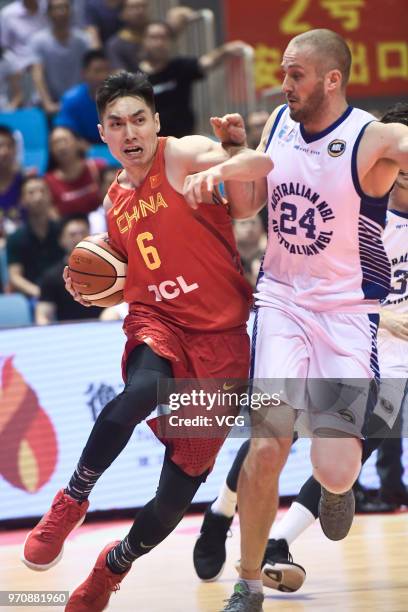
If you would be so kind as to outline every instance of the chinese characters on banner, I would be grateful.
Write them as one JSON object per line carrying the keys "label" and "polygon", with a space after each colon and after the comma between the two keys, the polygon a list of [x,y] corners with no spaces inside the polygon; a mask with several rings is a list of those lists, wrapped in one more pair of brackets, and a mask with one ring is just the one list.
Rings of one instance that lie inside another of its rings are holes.
{"label": "chinese characters on banner", "polygon": [[281,86],[282,74],[280,67],[282,55],[290,39],[299,34],[315,28],[328,28],[335,31],[345,38],[352,51],[353,61],[349,90],[349,94],[355,97],[401,95],[408,93],[408,20],[405,0],[322,0],[256,0],[252,3],[245,0],[226,0],[226,18],[228,39],[243,39],[255,48],[255,76],[257,89]]}

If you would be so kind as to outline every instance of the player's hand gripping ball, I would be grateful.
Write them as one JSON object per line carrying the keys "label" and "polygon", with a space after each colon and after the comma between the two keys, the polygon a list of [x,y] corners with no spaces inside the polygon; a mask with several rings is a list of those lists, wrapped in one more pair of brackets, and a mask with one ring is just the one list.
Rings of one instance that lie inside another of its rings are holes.
{"label": "player's hand gripping ball", "polygon": [[71,279],[73,288],[80,294],[81,298],[93,305],[103,307],[113,306],[123,301],[123,291],[126,279],[127,263],[124,257],[111,246],[107,232],[87,237],[77,244],[70,255],[68,263],[69,275]]}

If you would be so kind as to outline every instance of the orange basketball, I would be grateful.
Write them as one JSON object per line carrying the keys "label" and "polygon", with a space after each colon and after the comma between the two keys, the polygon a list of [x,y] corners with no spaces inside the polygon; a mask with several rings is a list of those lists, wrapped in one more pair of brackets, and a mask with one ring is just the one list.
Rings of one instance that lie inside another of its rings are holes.
{"label": "orange basketball", "polygon": [[126,260],[111,246],[107,232],[87,237],[75,246],[68,260],[69,274],[74,288],[82,297],[93,305],[103,307],[116,305],[123,301],[123,289],[125,284],[127,265]]}

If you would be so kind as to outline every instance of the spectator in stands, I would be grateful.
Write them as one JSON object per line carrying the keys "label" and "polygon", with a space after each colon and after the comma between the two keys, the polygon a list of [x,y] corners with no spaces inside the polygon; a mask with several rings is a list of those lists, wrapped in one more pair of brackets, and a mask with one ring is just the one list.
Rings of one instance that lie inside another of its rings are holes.
{"label": "spectator in stands", "polygon": [[234,221],[234,233],[244,270],[245,276],[250,284],[255,288],[260,266],[266,245],[266,234],[263,227],[262,219],[259,214],[254,217],[247,219]]}
{"label": "spectator in stands", "polygon": [[35,322],[39,325],[45,325],[57,321],[69,321],[81,319],[98,318],[101,313],[101,309],[97,307],[85,307],[73,300],[66,290],[63,278],[63,270],[67,264],[69,255],[75,246],[89,234],[89,223],[85,215],[75,215],[64,219],[60,225],[59,243],[64,252],[64,256],[59,261],[46,271],[40,284],[40,297],[35,310]]}
{"label": "spectator in stands", "polygon": [[[148,0],[124,0],[121,15],[124,27],[108,40],[106,47],[106,52],[112,68],[125,70],[131,72],[136,72],[139,68],[139,64],[142,58],[142,46],[144,33],[149,21],[149,4]],[[167,13],[166,21],[172,28],[176,36],[179,35],[190,21],[196,17],[197,12],[188,7],[179,6],[171,8]]]}
{"label": "spectator in stands", "polygon": [[121,20],[122,0],[87,0],[85,6],[85,23],[86,29],[91,39],[93,48],[98,49],[103,48],[109,38],[115,34],[120,28],[122,24]]}
{"label": "spectator in stands", "polygon": [[34,34],[47,25],[47,21],[45,12],[46,8],[43,0],[15,0],[0,10],[0,43],[3,48],[12,51],[16,58],[18,69],[23,70],[32,64],[32,54],[30,42]]}
{"label": "spectator in stands", "polygon": [[204,78],[206,72],[214,68],[227,56],[240,54],[246,46],[243,42],[235,41],[227,43],[198,58],[182,56],[172,57],[172,46],[174,39],[174,33],[168,22],[154,21],[147,26],[143,40],[143,52],[144,58],[139,67],[148,77],[153,86],[157,111],[159,112],[161,128],[160,135],[164,136],[168,135],[180,137],[194,133],[194,113],[192,107],[192,86],[195,81]]}
{"label": "spectator in stands", "polygon": [[82,31],[72,26],[72,14],[70,0],[48,0],[48,10],[49,26],[33,36],[32,41],[33,66],[32,68],[33,80],[45,113],[52,115],[59,111],[59,100],[67,90],[80,83],[82,76],[82,67],[84,55],[90,46],[89,37]]}
{"label": "spectator in stands", "polygon": [[19,69],[17,60],[11,51],[0,48],[0,112],[8,111],[12,111],[21,106],[23,100],[22,81],[22,74]]}
{"label": "spectator in stands", "polygon": [[114,166],[107,166],[101,170],[100,196],[99,200],[101,205],[96,210],[90,213],[88,217],[90,225],[90,234],[102,233],[107,231],[106,214],[103,205],[103,201],[107,193],[109,188],[116,178],[118,171],[118,167]]}
{"label": "spectator in stands", "polygon": [[22,216],[22,209],[19,204],[20,200],[21,188],[23,180],[23,173],[17,161],[16,150],[16,143],[12,132],[8,127],[0,125],[0,247],[4,246],[5,239],[5,235],[15,230],[21,222]]}
{"label": "spectator in stands", "polygon": [[269,117],[269,113],[264,110],[257,110],[249,113],[246,119],[246,129],[248,146],[251,148],[256,149],[260,143],[263,129]]}
{"label": "spectator in stands", "polygon": [[11,290],[23,293],[30,298],[38,298],[40,294],[40,289],[39,285],[46,270],[55,263],[59,261],[64,254],[58,242],[58,227],[55,221],[50,220],[50,211],[51,203],[49,190],[44,179],[38,175],[24,178],[21,194],[21,202],[27,213],[27,219],[17,231],[7,237],[6,247],[7,251],[8,271]]}
{"label": "spectator in stands", "polygon": [[107,56],[113,69],[123,69],[132,72],[136,72],[141,58],[142,42],[144,31],[149,20],[148,15],[148,0],[124,0],[121,13],[121,17],[124,27],[109,39],[106,45],[106,50]]}
{"label": "spectator in stands", "polygon": [[101,143],[97,125],[99,123],[95,101],[95,92],[109,74],[109,64],[103,51],[99,50],[90,50],[85,53],[83,60],[83,82],[68,90],[62,97],[60,111],[55,119],[54,124],[60,126],[69,127],[79,136],[90,143]]}
{"label": "spectator in stands", "polygon": [[69,127],[53,127],[49,137],[49,148],[50,154],[49,169],[45,176],[46,181],[50,190],[55,211],[61,217],[79,213],[86,214],[97,209],[100,204],[100,189],[101,171],[106,165],[105,160],[86,159],[84,144]]}

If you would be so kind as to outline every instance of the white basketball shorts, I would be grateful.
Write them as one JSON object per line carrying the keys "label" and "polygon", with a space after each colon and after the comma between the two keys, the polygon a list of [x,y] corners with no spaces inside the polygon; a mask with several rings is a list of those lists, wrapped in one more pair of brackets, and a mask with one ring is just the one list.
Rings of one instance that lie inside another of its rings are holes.
{"label": "white basketball shorts", "polygon": [[313,312],[292,304],[277,303],[266,306],[259,306],[256,313],[252,341],[252,358],[251,377],[265,390],[265,380],[269,381],[269,392],[284,391],[283,400],[296,410],[307,410],[308,428],[312,434],[320,434],[327,429],[353,436],[360,437],[367,414],[369,393],[372,379],[379,374],[376,348],[377,316],[358,313]]}

